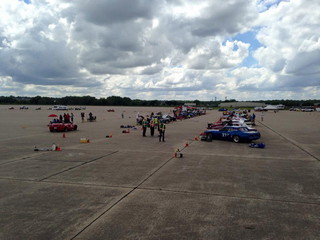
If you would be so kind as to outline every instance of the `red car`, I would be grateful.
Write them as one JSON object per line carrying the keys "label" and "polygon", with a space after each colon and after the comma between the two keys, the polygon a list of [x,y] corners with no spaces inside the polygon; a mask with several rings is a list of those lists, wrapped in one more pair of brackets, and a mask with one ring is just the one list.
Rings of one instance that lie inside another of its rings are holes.
{"label": "red car", "polygon": [[77,125],[72,123],[51,123],[48,125],[50,132],[59,131],[70,131],[77,130]]}
{"label": "red car", "polygon": [[227,123],[226,121],[218,121],[214,123],[208,123],[207,129],[220,129],[224,127]]}

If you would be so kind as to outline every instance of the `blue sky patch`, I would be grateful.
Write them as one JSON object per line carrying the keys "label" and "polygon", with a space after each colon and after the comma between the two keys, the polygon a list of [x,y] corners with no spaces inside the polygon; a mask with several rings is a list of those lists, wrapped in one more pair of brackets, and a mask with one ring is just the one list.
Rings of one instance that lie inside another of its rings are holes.
{"label": "blue sky patch", "polygon": [[250,45],[249,51],[254,51],[258,48],[262,46],[262,45],[256,38],[256,31],[250,31],[242,34],[239,34],[232,38],[232,42],[233,41],[237,40],[245,43],[249,43]]}
{"label": "blue sky patch", "polygon": [[268,2],[267,0],[267,4],[266,2],[265,4],[266,0],[260,0],[258,3],[264,6],[264,10],[263,8],[261,12],[267,11],[269,9],[274,6],[278,6],[280,4],[278,3],[284,2],[288,2],[291,0],[276,0],[273,2]]}
{"label": "blue sky patch", "polygon": [[253,58],[252,53],[257,49],[262,46],[263,46],[256,38],[256,31],[251,31],[240,34],[239,34],[232,38],[231,41],[235,41],[235,40],[250,44],[249,51],[249,55],[244,61],[242,64],[244,66],[251,67],[249,66],[257,65],[258,64],[256,60]]}
{"label": "blue sky patch", "polygon": [[24,2],[28,4],[31,4],[31,0],[18,0]]}

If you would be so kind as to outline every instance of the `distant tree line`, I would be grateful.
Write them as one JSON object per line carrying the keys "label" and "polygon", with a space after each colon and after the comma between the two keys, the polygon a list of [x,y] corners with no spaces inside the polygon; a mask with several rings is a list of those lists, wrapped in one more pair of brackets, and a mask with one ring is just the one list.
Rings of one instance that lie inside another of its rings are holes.
{"label": "distant tree line", "polygon": [[258,102],[263,102],[270,105],[275,105],[282,104],[286,106],[287,107],[292,107],[309,106],[314,106],[316,104],[320,104],[320,100],[315,99],[311,100],[285,100],[281,99],[283,100],[270,100],[260,101]]}
{"label": "distant tree line", "polygon": [[[0,96],[0,104],[6,104],[29,105],[71,105],[88,106],[92,105],[101,106],[160,106],[169,107],[182,105],[187,102],[196,104],[196,106],[211,107],[217,107],[219,103],[224,102],[238,102],[234,99],[231,99],[223,101],[204,101],[194,100],[190,101],[182,100],[149,100],[131,99],[127,97],[114,96],[110,96],[106,98],[97,98],[90,96],[68,96],[60,98],[44,97],[38,96],[34,97],[8,96]],[[283,100],[260,100],[254,102],[261,102],[274,105],[281,104],[285,105],[286,107],[303,106],[312,106],[320,102],[320,100],[315,99],[311,100]]]}
{"label": "distant tree line", "polygon": [[113,96],[98,99],[94,97],[90,96],[68,96],[60,98],[44,97],[38,96],[34,97],[30,97],[0,96],[0,104],[35,105],[71,105],[88,106],[92,105],[101,106],[177,106],[185,103],[185,101],[172,100],[168,101],[154,100],[149,100],[131,99],[127,97]]}

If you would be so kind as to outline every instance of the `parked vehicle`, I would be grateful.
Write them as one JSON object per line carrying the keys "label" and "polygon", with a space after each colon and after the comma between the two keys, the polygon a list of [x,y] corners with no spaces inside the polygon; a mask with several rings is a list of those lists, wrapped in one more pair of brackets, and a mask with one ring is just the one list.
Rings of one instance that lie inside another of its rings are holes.
{"label": "parked vehicle", "polygon": [[[238,126],[245,127],[250,131],[257,131],[257,129],[250,127],[253,125],[251,124],[247,124],[247,123],[245,120],[244,122],[242,121],[233,120],[232,122],[232,126]],[[251,123],[250,121],[249,123]]]}
{"label": "parked vehicle", "polygon": [[295,107],[288,109],[291,111],[298,111],[298,112],[303,110],[299,107]]}
{"label": "parked vehicle", "polygon": [[266,110],[284,110],[285,109],[285,105],[280,104],[278,105],[268,105],[265,107],[263,108]]}
{"label": "parked vehicle", "polygon": [[176,118],[172,116],[168,115],[162,115],[160,119],[161,120],[165,123],[168,123],[172,121],[176,121]]}
{"label": "parked vehicle", "polygon": [[77,130],[77,125],[72,123],[51,123],[48,125],[50,132],[58,131],[56,132],[66,131],[70,131]]}
{"label": "parked vehicle", "polygon": [[305,112],[312,112],[316,110],[313,108],[303,108],[302,111]]}
{"label": "parked vehicle", "polygon": [[267,111],[268,110],[262,107],[256,107],[255,106],[254,111],[259,112],[263,111]]}
{"label": "parked vehicle", "polygon": [[49,110],[62,110],[66,111],[70,109],[66,106],[60,105],[54,105],[54,106],[49,108]]}
{"label": "parked vehicle", "polygon": [[207,129],[220,129],[224,127],[227,123],[227,121],[219,121],[212,123],[208,123]]}
{"label": "parked vehicle", "polygon": [[201,134],[201,140],[206,141],[212,141],[213,139],[228,140],[232,140],[237,143],[241,141],[246,141],[251,142],[249,141],[260,139],[261,136],[259,132],[250,130],[246,127],[242,126],[226,126],[220,129],[208,129],[202,133]]}
{"label": "parked vehicle", "polygon": [[86,107],[80,107],[82,106],[78,107],[75,107],[74,110],[86,110]]}
{"label": "parked vehicle", "polygon": [[[214,123],[208,123],[207,129],[221,129],[226,126],[238,126],[245,127],[250,131],[258,131],[255,128],[249,127],[253,124],[249,125],[247,124],[247,121],[245,120],[231,120],[227,121],[229,120],[224,120],[222,121],[218,121]],[[248,122],[249,123],[251,123],[252,122]]]}

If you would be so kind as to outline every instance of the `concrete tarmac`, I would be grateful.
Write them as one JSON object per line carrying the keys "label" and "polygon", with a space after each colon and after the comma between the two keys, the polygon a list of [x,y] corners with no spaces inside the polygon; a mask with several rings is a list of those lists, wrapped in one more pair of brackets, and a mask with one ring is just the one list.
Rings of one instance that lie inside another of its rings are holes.
{"label": "concrete tarmac", "polygon": [[[84,111],[73,111],[78,127],[77,131],[63,133],[49,132],[47,125],[49,121],[48,115],[52,113],[63,114],[62,112],[47,110],[47,106],[42,106],[42,110],[35,110],[36,106],[30,106],[28,110],[8,110],[8,106],[0,106],[0,239],[195,239],[320,239],[319,229],[320,221],[320,112],[309,113],[284,111],[265,113],[263,121],[257,112],[257,128],[263,137],[255,142],[265,142],[266,149],[249,148],[247,143],[236,143],[225,141],[202,142],[195,139],[206,126],[220,117],[221,113],[217,111],[208,111],[206,115],[167,124],[165,142],[159,142],[157,136],[151,137],[149,130],[144,138],[140,128],[123,134],[120,125],[135,125],[136,114],[145,115],[158,112],[169,113],[171,108],[123,107],[89,107]],[[90,111],[98,117],[96,122],[81,121],[80,112],[85,112],[87,117]],[[60,145],[62,151],[34,151],[34,147],[50,148],[53,143]],[[173,158],[177,148],[183,153],[183,158]],[[90,143],[79,143],[82,137],[90,138]],[[106,112],[112,108],[116,112]]]}

